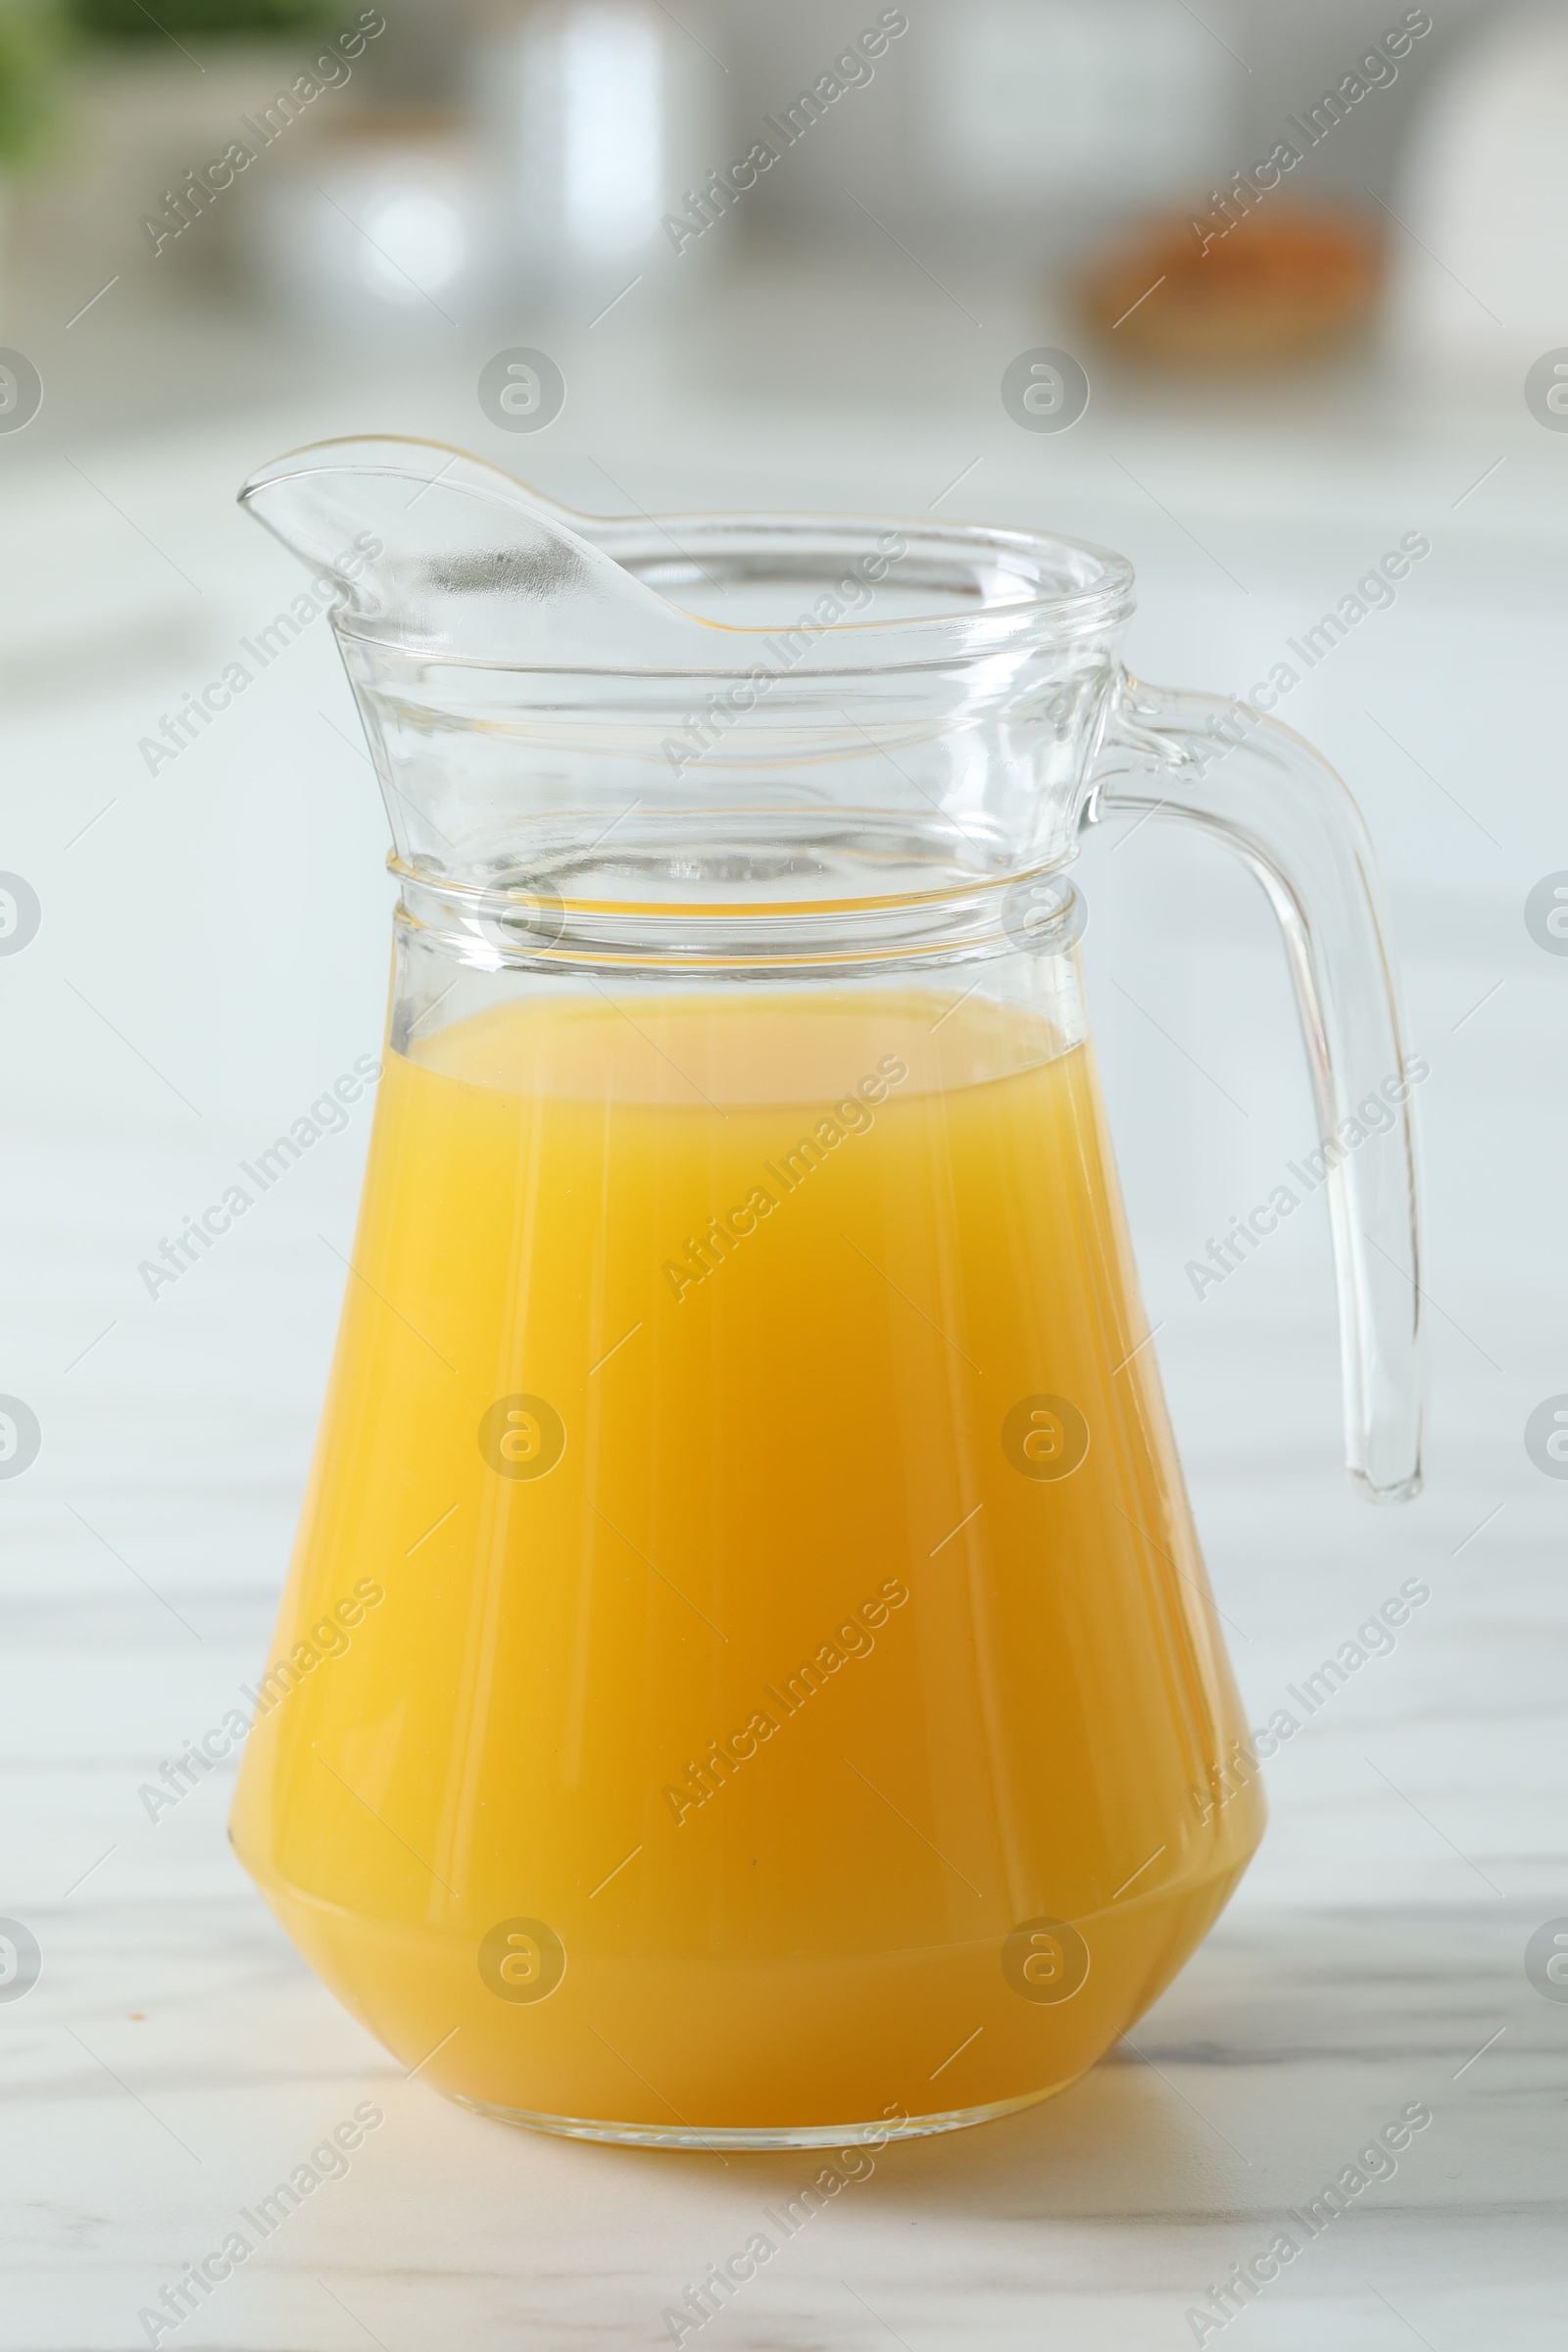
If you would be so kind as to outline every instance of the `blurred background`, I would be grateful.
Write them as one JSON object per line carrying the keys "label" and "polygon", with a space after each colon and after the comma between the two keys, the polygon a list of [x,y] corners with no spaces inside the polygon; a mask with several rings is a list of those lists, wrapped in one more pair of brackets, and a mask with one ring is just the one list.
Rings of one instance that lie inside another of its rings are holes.
{"label": "blurred background", "polygon": [[[845,16],[833,0],[773,11],[736,1],[588,0],[532,7],[405,1],[386,12],[289,0],[6,0],[0,11],[0,184],[6,192],[5,303],[65,420],[107,422],[98,366],[112,368],[120,421],[197,415],[333,378],[376,344],[390,366],[459,372],[486,325],[550,319],[589,390],[634,349],[644,386],[819,406],[857,395],[884,413],[962,403],[1011,324],[1113,328],[1125,278],[1176,231],[1174,290],[1103,346],[1107,400],[1126,402],[1123,367],[1177,357],[1211,367],[1201,405],[1282,416],[1287,407],[1362,422],[1391,378],[1429,398],[1508,369],[1557,325],[1568,266],[1549,227],[1561,178],[1561,12],[1452,1],[1437,13],[1332,0],[1307,13],[1258,0],[970,0]],[[1224,232],[1239,208],[1260,216],[1205,274],[1251,286],[1254,317],[1197,318],[1218,289],[1193,282],[1194,219]],[[1302,362],[1304,380],[1237,398],[1226,372],[1242,359]],[[635,281],[612,334],[579,347],[600,308]],[[86,332],[77,309],[114,282]]]}
{"label": "blurred background", "polygon": [[[367,1133],[364,1108],[174,1286],[150,1298],[137,1267],[380,1037],[390,906],[384,821],[324,620],[304,629],[235,705],[168,753],[167,724],[300,589],[296,566],[232,503],[246,473],[300,442],[383,429],[468,447],[585,511],[821,506],[1046,525],[1121,549],[1141,578],[1129,659],[1148,677],[1242,693],[1409,533],[1432,551],[1292,693],[1287,716],[1336,761],[1366,811],[1387,880],[1421,1086],[1434,1370],[1428,1495],[1401,1515],[1366,1511],[1341,1479],[1333,1284],[1321,1206],[1200,1299],[1185,1268],[1315,1140],[1304,1066],[1271,913],[1220,852],[1149,826],[1085,854],[1087,979],[1156,1345],[1253,1721],[1408,1574],[1434,1588],[1419,1625],[1269,1768],[1276,1829],[1240,1900],[1493,1903],[1466,1856],[1535,1920],[1557,1907],[1564,1632],[1552,1575],[1568,1490],[1525,1451],[1526,1419],[1568,1383],[1561,1210],[1564,946],[1538,911],[1568,868],[1562,737],[1551,703],[1568,599],[1568,8],[1359,0],[556,0],[534,8],[356,0],[5,0],[0,7],[0,659],[5,737],[0,862],[34,894],[0,946],[7,1152],[0,1181],[1,1385],[38,1415],[39,1459],[0,1492],[10,1642],[1,1706],[9,1754],[46,1770],[5,1836],[16,1905],[115,1903],[122,1950],[157,1933],[138,1903],[176,1895],[256,1936],[263,1972],[293,1967],[226,1858],[218,1787],[153,1830],[133,1793],[146,1769],[217,1715],[264,1651],[325,1375]],[[1012,363],[1045,347],[1078,360],[1091,399],[1067,429],[1040,431],[1003,396]],[[488,363],[518,347],[549,355],[565,398],[523,425],[480,391]],[[229,1962],[191,1929],[181,1964],[199,1985]]]}

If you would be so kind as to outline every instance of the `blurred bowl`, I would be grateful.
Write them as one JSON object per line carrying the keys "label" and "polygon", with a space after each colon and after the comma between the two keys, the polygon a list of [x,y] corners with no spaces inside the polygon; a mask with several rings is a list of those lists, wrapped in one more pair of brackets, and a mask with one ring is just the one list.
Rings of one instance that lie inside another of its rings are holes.
{"label": "blurred bowl", "polygon": [[450,319],[488,275],[483,196],[469,136],[459,119],[442,113],[366,111],[320,126],[286,156],[280,153],[236,224],[243,261],[274,305],[293,316],[345,332],[427,330],[434,313]]}
{"label": "blurred bowl", "polygon": [[1119,239],[1085,270],[1079,285],[1080,303],[1091,321],[1129,360],[1162,368],[1197,370],[1276,366],[1341,343],[1368,322],[1382,280],[1381,241],[1367,219],[1353,212],[1263,204],[1204,244],[1187,217],[1163,217]]}

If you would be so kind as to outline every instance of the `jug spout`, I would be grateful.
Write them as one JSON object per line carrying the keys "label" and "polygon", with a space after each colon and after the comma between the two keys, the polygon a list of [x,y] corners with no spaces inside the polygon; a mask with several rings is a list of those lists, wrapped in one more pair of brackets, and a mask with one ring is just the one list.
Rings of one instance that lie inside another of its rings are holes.
{"label": "jug spout", "polygon": [[572,514],[500,469],[458,451],[420,440],[371,437],[327,441],[292,453],[254,474],[239,491],[240,504],[289,549],[336,586],[350,628],[358,618],[377,640],[411,651],[547,668],[646,662],[660,668],[688,665],[711,625],[679,611],[591,541],[591,518]]}

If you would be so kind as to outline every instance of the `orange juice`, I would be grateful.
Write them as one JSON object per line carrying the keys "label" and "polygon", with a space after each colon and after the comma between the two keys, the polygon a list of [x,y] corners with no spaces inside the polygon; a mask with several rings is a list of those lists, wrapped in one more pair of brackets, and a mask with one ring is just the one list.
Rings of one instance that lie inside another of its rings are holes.
{"label": "orange juice", "polygon": [[[1136,1289],[1091,1057],[1027,1007],[914,989],[624,995],[606,989],[500,1005],[387,1057],[335,1366],[273,1657],[308,1652],[251,1737],[233,1821],[237,1849],[311,1964],[400,2059],[451,2093],[519,2120],[660,2139],[725,2132],[803,2141],[886,2118],[896,2130],[1025,2104],[1079,2076],[1171,1978],[1225,1902],[1261,1828],[1254,1782],[1213,1799],[1243,1728],[1207,1593]],[[309,1644],[312,1632],[370,1584],[385,1595],[343,1638]]]}

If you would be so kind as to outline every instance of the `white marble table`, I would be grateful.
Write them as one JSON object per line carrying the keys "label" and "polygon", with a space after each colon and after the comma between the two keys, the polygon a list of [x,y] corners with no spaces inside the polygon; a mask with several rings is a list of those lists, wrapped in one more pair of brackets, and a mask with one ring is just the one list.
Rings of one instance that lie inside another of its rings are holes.
{"label": "white marble table", "polygon": [[[1204,2340],[1280,2352],[1561,2342],[1568,2012],[1526,1981],[1525,1941],[1567,1905],[1562,1485],[1539,1476],[1521,1445],[1527,1412],[1568,1382],[1561,1214],[1563,962],[1540,955],[1522,928],[1525,891],[1567,860],[1558,730],[1531,687],[1561,648],[1564,543],[1550,511],[1562,446],[1488,416],[1276,435],[1130,411],[1048,453],[1022,448],[995,403],[793,413],[761,385],[714,389],[701,372],[630,418],[602,387],[539,460],[545,484],[584,504],[660,503],[760,496],[920,509],[978,452],[967,512],[1044,517],[1129,547],[1146,573],[1135,652],[1149,674],[1234,686],[1412,524],[1434,532],[1421,582],[1303,690],[1298,713],[1361,789],[1393,884],[1425,1088],[1435,1379],[1430,1493],[1402,1515],[1368,1511],[1336,1469],[1335,1354],[1322,1220],[1199,1305],[1182,1261],[1311,1134],[1305,1087],[1267,912],[1208,855],[1140,840],[1091,867],[1088,964],[1148,1293],[1214,1578],[1253,1722],[1411,1574],[1433,1598],[1269,1769],[1273,1831],[1230,1913],[1132,2038],[1060,2101],[979,2132],[890,2148],[700,2334],[704,2346],[945,2352],[974,2345],[1152,2352]],[[5,2278],[0,2352],[116,2352],[147,2340],[136,2315],[365,2100],[385,2114],[350,2162],[166,2341],[204,2352],[645,2347],[671,2340],[662,2312],[815,2169],[808,2158],[632,2153],[508,2132],[410,2082],[302,1968],[231,1859],[219,1780],[150,1824],[135,1792],[262,1657],[324,1370],[365,1128],[329,1140],[214,1257],[151,1301],[135,1268],[230,1165],[376,1040],[384,964],[380,826],[321,632],[259,686],[248,712],[150,778],[137,738],[281,599],[288,567],[226,505],[240,472],[290,443],[375,420],[483,446],[468,390],[431,364],[399,387],[342,376],[184,432],[40,439],[10,468],[7,653],[13,680],[3,864],[35,880],[45,928],[0,974],[9,1075],[0,1237],[1,1388],[34,1399],[46,1445],[29,1474],[1,1488],[0,1912],[28,1923],[45,1955],[38,1985],[0,2009]],[[1397,2162],[1222,2331],[1188,2317],[1411,2101],[1433,2114]],[[1510,465],[1468,505],[1460,493],[1500,451]]]}

